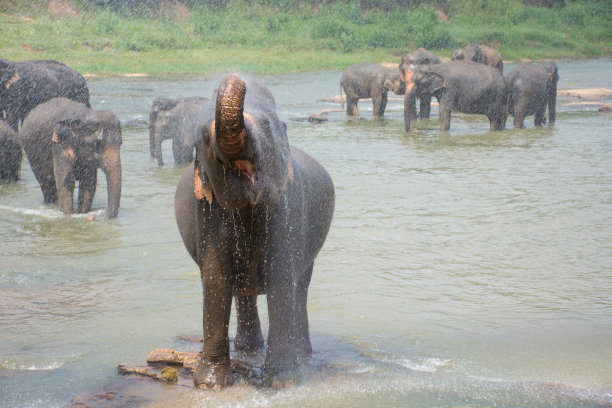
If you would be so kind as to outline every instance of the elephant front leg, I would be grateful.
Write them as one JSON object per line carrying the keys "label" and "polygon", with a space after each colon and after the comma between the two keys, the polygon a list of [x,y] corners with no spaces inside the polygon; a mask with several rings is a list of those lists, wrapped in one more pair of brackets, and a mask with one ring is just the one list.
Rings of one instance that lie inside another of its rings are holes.
{"label": "elephant front leg", "polygon": [[296,384],[301,378],[299,367],[300,361],[312,351],[309,334],[309,329],[307,311],[307,295],[312,269],[312,265],[303,272],[297,282],[292,282],[291,277],[296,275],[291,273],[289,269],[285,269],[286,273],[271,280],[267,293],[269,321],[269,328],[266,355],[263,371],[264,383],[275,388],[287,387]]}
{"label": "elephant front leg", "polygon": [[376,117],[382,117],[384,114],[386,108],[387,102],[387,94],[386,92],[381,95],[377,95],[373,100],[373,116]]}
{"label": "elephant front leg", "polygon": [[204,341],[202,355],[194,374],[194,383],[197,388],[216,389],[224,387],[230,384],[231,376],[228,330],[232,299],[232,289],[227,279],[221,272],[218,266],[213,268],[209,267],[202,271],[204,296],[203,321]]}

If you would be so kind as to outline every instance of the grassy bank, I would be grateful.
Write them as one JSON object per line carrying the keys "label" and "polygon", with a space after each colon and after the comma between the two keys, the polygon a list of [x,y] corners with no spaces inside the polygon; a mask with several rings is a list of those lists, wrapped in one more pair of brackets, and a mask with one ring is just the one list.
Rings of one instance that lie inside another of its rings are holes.
{"label": "grassy bank", "polygon": [[580,58],[612,55],[612,0],[586,0],[570,1],[550,9],[524,5],[521,0],[458,0],[444,3],[443,10],[432,5],[421,5],[413,9],[362,10],[357,2],[327,2],[314,6],[297,2],[292,6],[263,6],[259,3],[236,0],[221,8],[196,7],[182,20],[173,19],[172,10],[162,9],[143,16],[133,16],[71,2],[78,16],[49,13],[46,2],[23,2],[12,0],[10,7],[0,8],[0,56],[15,60],[46,58],[61,60],[83,73],[116,74],[137,72],[153,75],[231,71],[282,72],[340,69],[359,61],[397,61],[407,51],[423,46],[442,56],[450,56],[453,50],[471,42],[494,45],[506,60],[550,58]]}

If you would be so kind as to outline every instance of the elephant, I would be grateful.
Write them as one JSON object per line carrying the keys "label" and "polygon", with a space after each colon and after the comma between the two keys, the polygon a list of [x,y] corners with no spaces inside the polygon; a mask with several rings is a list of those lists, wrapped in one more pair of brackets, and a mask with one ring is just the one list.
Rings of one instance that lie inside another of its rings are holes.
{"label": "elephant", "polygon": [[38,60],[15,62],[0,58],[0,114],[3,110],[6,119],[14,130],[18,132],[19,125],[34,107],[55,97],[64,97],[89,106],[89,92],[86,81],[79,73],[60,62],[51,60]]}
{"label": "elephant", "polygon": [[508,113],[514,116],[514,128],[523,128],[524,118],[529,115],[535,114],[534,125],[541,126],[547,122],[545,116],[547,105],[549,112],[549,119],[552,124],[555,120],[556,93],[557,91],[558,71],[556,63],[552,62],[545,62],[541,64],[533,63],[520,64],[505,76],[508,92]]}
{"label": "elephant", "polygon": [[[403,79],[406,83],[406,93],[405,98],[409,98],[416,93],[435,95],[439,102],[440,130],[446,131],[450,130],[451,111],[455,110],[466,113],[477,114],[484,114],[489,118],[491,131],[504,129],[507,116],[506,88],[504,78],[498,70],[490,66],[469,61],[451,61],[441,64],[422,66],[415,70],[405,70]],[[411,118],[405,104],[404,116],[405,120],[405,130],[409,132]]]}
{"label": "elephant", "polygon": [[106,218],[116,218],[120,202],[122,176],[121,171],[120,148],[122,139],[119,121],[111,111],[93,110],[81,103],[64,98],[54,98],[35,107],[25,119],[18,135],[33,172],[41,187],[45,204],[58,202],[60,210],[67,215],[73,214],[73,196],[76,180],[79,180],[78,208],[76,212],[83,213],[90,211],[97,184],[97,168],[101,168],[106,175],[108,199]]}
{"label": "elephant", "polygon": [[[414,69],[419,66],[423,65],[438,64],[442,63],[441,59],[422,47],[410,53],[405,54],[402,58],[399,66],[400,74],[403,78],[403,72],[410,69]],[[425,119],[430,117],[431,96],[416,94],[407,101],[408,105],[408,112],[412,119],[417,119],[416,98],[419,98],[420,102],[420,118]]]}
{"label": "elephant", "polygon": [[188,101],[201,100],[206,100],[207,98],[196,96],[192,97],[170,98],[163,97],[159,97],[154,100],[149,115],[149,131],[150,153],[152,158],[157,158],[157,153],[155,149],[155,140],[156,138],[155,129],[157,118],[160,112],[168,111],[176,107],[180,103]]}
{"label": "elephant", "polygon": [[274,387],[289,386],[299,379],[299,364],[312,352],[307,313],[307,295],[315,258],[323,244],[330,226],[335,204],[334,186],[329,175],[317,161],[303,151],[289,145],[285,124],[279,118],[266,88],[249,79],[233,74],[223,78],[215,99],[205,114],[201,143],[197,144],[196,158],[182,174],[175,192],[175,216],[180,234],[189,254],[200,267],[203,289],[203,350],[194,375],[194,385],[200,388],[215,389],[229,385],[231,376],[228,330],[232,299],[236,297],[237,329],[234,345],[238,350],[255,350],[264,344],[257,310],[256,295],[267,294],[269,324],[262,384]]}
{"label": "elephant", "polygon": [[16,133],[6,121],[0,119],[0,180],[7,181],[18,181],[20,174],[20,170],[22,159],[22,150]]}
{"label": "elephant", "polygon": [[164,165],[161,145],[163,140],[172,139],[173,154],[175,163],[188,163],[193,161],[193,154],[197,138],[201,133],[201,117],[211,101],[206,98],[192,98],[178,102],[174,108],[158,112],[153,126],[154,134],[154,153],[159,165]]}
{"label": "elephant", "polygon": [[456,50],[453,52],[451,60],[459,60],[472,61],[495,67],[501,72],[503,72],[503,61],[500,53],[495,49],[486,45],[474,44],[467,44],[463,49]]}
{"label": "elephant", "polygon": [[404,86],[400,79],[399,74],[389,69],[379,65],[371,63],[358,63],[346,69],[341,76],[340,87],[341,103],[342,105],[342,88],[345,92],[347,101],[347,115],[352,116],[359,116],[358,105],[358,100],[362,98],[372,98],[373,106],[373,116],[378,117],[383,117],[387,102],[387,94],[389,89],[398,95],[404,94]]}

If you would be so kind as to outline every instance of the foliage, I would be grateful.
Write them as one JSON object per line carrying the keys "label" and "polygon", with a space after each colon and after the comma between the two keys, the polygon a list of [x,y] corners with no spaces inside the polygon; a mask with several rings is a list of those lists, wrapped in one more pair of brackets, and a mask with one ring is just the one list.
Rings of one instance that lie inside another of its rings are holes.
{"label": "foliage", "polygon": [[[407,51],[423,46],[446,58],[457,48],[472,42],[488,44],[497,48],[505,59],[596,56],[612,54],[612,0],[579,0],[555,1],[551,9],[527,5],[521,0],[427,0],[363,0],[359,2],[332,0],[182,0],[191,7],[191,16],[186,21],[175,21],[170,13],[163,13],[163,0],[74,0],[73,6],[79,11],[79,18],[50,14],[43,0],[29,2],[14,0],[15,7],[0,14],[0,32],[5,40],[0,47],[3,58],[15,59],[48,58],[58,59],[84,70],[110,72],[142,71],[159,74],[165,72],[204,72],[236,69],[269,72],[340,68],[359,61],[395,61]],[[443,22],[439,17],[441,6],[451,19]]]}

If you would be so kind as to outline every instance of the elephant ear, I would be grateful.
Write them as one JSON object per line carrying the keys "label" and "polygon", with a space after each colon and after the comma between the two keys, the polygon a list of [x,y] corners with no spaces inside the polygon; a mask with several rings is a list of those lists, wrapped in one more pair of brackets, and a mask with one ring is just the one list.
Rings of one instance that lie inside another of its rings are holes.
{"label": "elephant ear", "polygon": [[54,127],[51,139],[52,143],[63,143],[69,139],[74,125],[75,120],[70,119],[66,119],[58,122]]}

